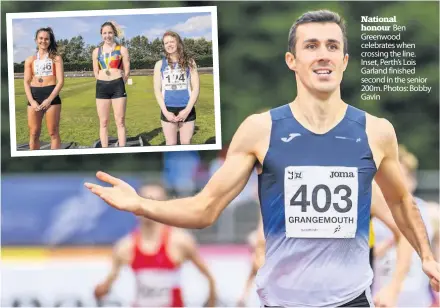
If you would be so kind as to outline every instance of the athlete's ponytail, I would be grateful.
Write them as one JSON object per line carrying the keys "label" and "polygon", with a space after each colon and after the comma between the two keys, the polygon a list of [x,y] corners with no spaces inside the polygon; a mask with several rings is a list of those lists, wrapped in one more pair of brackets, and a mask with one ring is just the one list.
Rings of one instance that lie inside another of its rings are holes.
{"label": "athlete's ponytail", "polygon": [[[37,40],[39,32],[47,32],[49,35],[50,43],[48,48],[49,58],[51,58],[53,61],[58,54],[57,45],[55,37],[53,31],[51,27],[47,27],[45,28],[41,28],[37,30],[35,36],[35,40]],[[37,49],[38,51],[38,47],[37,45]]]}
{"label": "athlete's ponytail", "polygon": [[114,21],[110,21],[110,23],[112,23],[114,27],[116,37],[120,39],[124,37],[124,32],[120,25],[119,25]]}

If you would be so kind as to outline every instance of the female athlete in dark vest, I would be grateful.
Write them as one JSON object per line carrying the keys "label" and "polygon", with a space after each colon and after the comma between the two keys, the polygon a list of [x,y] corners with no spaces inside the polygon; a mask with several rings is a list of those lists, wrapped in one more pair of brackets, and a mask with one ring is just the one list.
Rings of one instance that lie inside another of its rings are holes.
{"label": "female athlete in dark vest", "polygon": [[126,137],[125,118],[127,95],[125,88],[125,84],[128,78],[130,70],[130,65],[128,52],[127,48],[116,43],[114,38],[118,38],[123,34],[114,22],[105,22],[101,27],[101,33],[103,41],[102,45],[93,51],[93,69],[96,80],[97,78],[96,91],[96,101],[100,125],[100,138],[102,147],[108,147],[108,124],[110,113],[110,107],[112,104],[116,123],[119,146],[125,146],[126,142]]}

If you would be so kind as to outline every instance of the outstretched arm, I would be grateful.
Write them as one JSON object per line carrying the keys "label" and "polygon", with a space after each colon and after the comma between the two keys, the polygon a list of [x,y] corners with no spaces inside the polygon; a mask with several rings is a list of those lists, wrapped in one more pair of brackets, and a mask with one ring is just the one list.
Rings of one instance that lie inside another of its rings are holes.
{"label": "outstretched arm", "polygon": [[85,183],[85,186],[113,207],[122,210],[129,211],[167,225],[185,228],[203,228],[213,224],[226,206],[242,191],[250,176],[256,161],[256,157],[254,151],[255,145],[261,138],[261,125],[254,115],[245,120],[236,133],[232,141],[224,164],[213,176],[203,190],[197,195],[192,197],[162,201],[146,199],[139,197],[133,188],[121,180],[99,171],[97,175],[98,179],[113,185],[113,187],[103,187],[97,184]]}
{"label": "outstretched arm", "polygon": [[428,236],[425,225],[413,197],[409,192],[403,180],[403,176],[398,157],[398,145],[397,140],[393,126],[387,120],[381,120],[379,124],[384,136],[382,142],[383,158],[376,176],[376,180],[382,191],[388,205],[392,213],[394,220],[402,233],[419,255],[424,265],[423,268],[425,272],[431,279],[431,283],[436,290],[439,290],[440,270],[438,264],[434,261],[433,254],[431,250]]}

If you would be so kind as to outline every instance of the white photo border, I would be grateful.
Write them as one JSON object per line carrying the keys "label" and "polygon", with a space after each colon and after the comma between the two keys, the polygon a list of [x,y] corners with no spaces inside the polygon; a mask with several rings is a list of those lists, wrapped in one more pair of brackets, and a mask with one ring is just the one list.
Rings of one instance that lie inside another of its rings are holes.
{"label": "white photo border", "polygon": [[[6,13],[7,42],[8,76],[9,104],[10,134],[11,157],[48,156],[73,155],[102,154],[157,152],[182,151],[222,150],[220,103],[219,56],[218,43],[217,6],[203,6],[201,7],[177,7],[161,8],[127,9],[66,11],[41,12],[19,13]],[[16,124],[14,76],[13,47],[13,32],[12,23],[14,19],[49,18],[72,17],[101,16],[115,16],[137,14],[135,15],[150,14],[169,14],[172,13],[211,13],[211,19],[212,46],[213,66],[214,92],[215,144],[182,145],[168,146],[149,146],[127,147],[89,148],[23,151],[17,151],[16,128]]]}

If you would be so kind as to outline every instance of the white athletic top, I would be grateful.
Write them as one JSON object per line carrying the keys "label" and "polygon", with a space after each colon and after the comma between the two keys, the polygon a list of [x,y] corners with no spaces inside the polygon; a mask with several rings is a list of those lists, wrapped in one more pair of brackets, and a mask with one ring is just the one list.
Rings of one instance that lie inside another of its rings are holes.
{"label": "white athletic top", "polygon": [[[398,307],[429,307],[433,301],[430,289],[429,279],[423,271],[421,261],[417,253],[414,251],[409,271],[407,277],[404,282],[401,292],[398,299]],[[375,294],[391,280],[395,268],[397,255],[395,246],[392,246],[382,258],[374,260],[374,270],[375,276],[373,288],[373,294]],[[390,239],[393,235],[391,231],[378,219],[374,218],[373,221],[376,240],[376,245],[382,241]],[[434,231],[431,225],[428,209],[424,201],[420,199],[416,198],[416,202],[419,207],[423,221],[424,220],[429,238],[432,240]]]}

